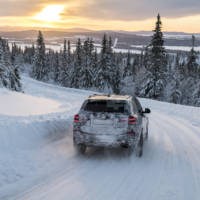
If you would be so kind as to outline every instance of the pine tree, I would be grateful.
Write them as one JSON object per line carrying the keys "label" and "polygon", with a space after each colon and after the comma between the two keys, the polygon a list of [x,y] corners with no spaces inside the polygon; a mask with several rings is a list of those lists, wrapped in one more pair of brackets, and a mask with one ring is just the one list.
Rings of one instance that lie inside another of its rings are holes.
{"label": "pine tree", "polygon": [[0,85],[9,89],[17,91],[21,91],[20,75],[19,74],[18,68],[13,66],[12,62],[11,55],[7,41],[0,38]]}
{"label": "pine tree", "polygon": [[197,53],[194,49],[195,43],[195,37],[196,36],[192,35],[192,48],[188,55],[187,62],[187,67],[189,75],[193,77],[197,77],[198,73],[198,68],[199,68],[198,64],[196,60],[197,60]]}
{"label": "pine tree", "polygon": [[65,39],[64,42],[64,46],[62,54],[62,62],[61,73],[60,71],[61,75],[60,74],[61,78],[61,83],[62,85],[67,87],[68,85],[69,87],[69,79],[68,64],[68,56],[67,43]]}
{"label": "pine tree", "polygon": [[150,97],[156,99],[160,98],[159,99],[163,97],[163,92],[164,86],[166,83],[166,76],[167,64],[166,53],[164,47],[164,43],[162,29],[162,24],[161,19],[159,14],[158,13],[156,25],[153,36],[151,42],[151,49],[150,53],[151,61],[150,69],[150,73],[152,73],[153,79],[153,91]]}
{"label": "pine tree", "polygon": [[54,64],[54,81],[58,83],[62,82],[61,81],[61,66],[59,57],[59,53],[57,52],[56,51],[54,58],[55,59]]}
{"label": "pine tree", "polygon": [[53,50],[49,50],[47,54],[46,52],[46,66],[48,66],[48,74],[49,80],[55,80],[55,66],[57,61],[56,60],[55,52]]}
{"label": "pine tree", "polygon": [[125,68],[124,69],[123,78],[127,77],[132,75],[131,62],[131,60],[130,51],[128,51],[126,62]]}
{"label": "pine tree", "polygon": [[[182,93],[180,87],[181,78],[180,69],[180,56],[177,52],[177,54],[175,58],[173,57],[175,59],[175,63],[173,59],[169,64],[170,64],[170,68],[168,68],[169,72],[168,81],[166,86],[165,87],[166,92],[165,93],[165,98],[167,101],[175,103],[175,104],[180,103],[181,103]],[[174,68],[173,66],[174,64]]]}
{"label": "pine tree", "polygon": [[112,63],[113,67],[112,71],[113,69],[112,76],[112,89],[115,94],[120,94],[120,87],[122,76],[121,78],[120,67],[118,63],[117,64],[116,54],[114,53],[112,57]]}
{"label": "pine tree", "polygon": [[114,71],[113,58],[112,44],[112,40],[111,38],[107,39],[107,35],[105,33],[102,40],[102,47],[101,51],[100,58],[99,68],[97,72],[97,85],[99,89],[99,90],[103,91],[112,92],[113,76]]}
{"label": "pine tree", "polygon": [[98,89],[103,90],[106,86],[107,76],[106,71],[107,65],[106,67],[107,63],[107,59],[106,61],[107,57],[106,59],[107,49],[108,43],[106,34],[104,34],[102,41],[102,46],[100,58],[100,61],[97,73],[96,86],[97,84]]}
{"label": "pine tree", "polygon": [[33,64],[34,60],[35,51],[35,47],[33,43],[32,46],[33,47],[28,47],[26,46],[24,50],[23,55],[24,62],[29,64]]}
{"label": "pine tree", "polygon": [[92,83],[92,87],[98,88],[98,72],[99,62],[98,57],[97,50],[95,47],[95,50],[93,54],[92,55],[91,65],[93,76]]}
{"label": "pine tree", "polygon": [[71,44],[69,40],[68,41],[67,55],[67,61],[69,65],[71,62]]}
{"label": "pine tree", "polygon": [[81,77],[80,83],[82,88],[88,88],[92,87],[92,83],[93,75],[91,63],[92,59],[92,53],[93,49],[92,48],[90,39],[89,38],[84,42],[83,49],[83,61],[81,71],[82,76]]}
{"label": "pine tree", "polygon": [[82,46],[80,38],[79,38],[77,43],[76,48],[74,55],[74,59],[75,59],[73,63],[73,68],[71,82],[71,87],[78,88],[80,88],[80,82],[82,74],[81,73],[82,64],[83,60],[82,53]]}
{"label": "pine tree", "polygon": [[47,66],[46,66],[45,45],[42,33],[43,32],[39,31],[38,35],[36,48],[34,58],[32,74],[31,75],[38,80],[47,80],[48,72]]}

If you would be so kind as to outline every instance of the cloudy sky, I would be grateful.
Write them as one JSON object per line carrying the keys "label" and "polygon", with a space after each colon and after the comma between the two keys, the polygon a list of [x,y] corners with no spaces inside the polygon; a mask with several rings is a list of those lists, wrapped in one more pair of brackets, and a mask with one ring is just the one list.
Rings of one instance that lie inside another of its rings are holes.
{"label": "cloudy sky", "polygon": [[0,26],[38,27],[43,27],[62,28],[64,29],[77,27],[82,28],[99,30],[101,29],[124,30],[132,31],[143,30],[151,30],[154,26],[156,15],[160,12],[163,22],[163,29],[166,31],[200,32],[200,26],[198,26],[198,22],[200,22],[200,0],[0,0]]}

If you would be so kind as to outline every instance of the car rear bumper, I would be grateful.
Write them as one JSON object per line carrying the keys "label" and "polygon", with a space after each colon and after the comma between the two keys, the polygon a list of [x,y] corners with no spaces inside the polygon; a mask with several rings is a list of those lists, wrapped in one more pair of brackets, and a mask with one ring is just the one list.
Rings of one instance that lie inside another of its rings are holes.
{"label": "car rear bumper", "polygon": [[75,144],[83,144],[87,146],[96,147],[111,147],[130,146],[134,145],[135,141],[135,137],[133,135],[123,134],[118,135],[108,134],[102,134],[88,133],[80,131],[73,131],[73,135]]}

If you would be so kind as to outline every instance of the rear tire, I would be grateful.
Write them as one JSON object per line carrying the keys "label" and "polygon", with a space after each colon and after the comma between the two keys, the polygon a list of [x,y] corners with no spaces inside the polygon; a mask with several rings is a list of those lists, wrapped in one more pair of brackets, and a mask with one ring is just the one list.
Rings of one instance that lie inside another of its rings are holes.
{"label": "rear tire", "polygon": [[77,153],[82,154],[84,154],[86,150],[86,148],[87,148],[85,144],[77,144],[75,138],[76,137],[73,137],[73,141],[74,147],[75,148]]}
{"label": "rear tire", "polygon": [[147,141],[148,137],[148,124],[146,128],[146,133],[145,138]]}
{"label": "rear tire", "polygon": [[134,150],[133,146],[128,146],[127,151],[128,156],[131,156]]}
{"label": "rear tire", "polygon": [[138,144],[137,143],[136,153],[137,158],[138,157],[142,157],[143,153],[143,135],[141,135],[140,138],[140,140]]}
{"label": "rear tire", "polygon": [[79,144],[75,146],[76,149],[79,154],[84,154],[86,151],[86,147],[87,149],[86,145],[82,144]]}

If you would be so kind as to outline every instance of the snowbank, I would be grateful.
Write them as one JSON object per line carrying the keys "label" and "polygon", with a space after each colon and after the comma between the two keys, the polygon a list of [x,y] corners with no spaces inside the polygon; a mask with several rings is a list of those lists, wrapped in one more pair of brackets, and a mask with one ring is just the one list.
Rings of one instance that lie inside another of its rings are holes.
{"label": "snowbank", "polygon": [[56,112],[60,112],[64,109],[60,109],[61,104],[58,102],[42,97],[36,97],[29,95],[21,93],[15,92],[10,91],[6,89],[0,88],[0,115],[4,115],[19,116],[38,115],[52,113]]}
{"label": "snowbank", "polygon": [[17,194],[29,185],[43,179],[44,174],[50,176],[55,169],[58,169],[65,164],[66,151],[69,150],[68,143],[71,143],[71,135],[69,138],[69,134],[71,132],[73,116],[79,109],[82,102],[91,92],[63,88],[48,84],[36,81],[24,76],[22,80],[25,93],[21,93],[13,92],[3,88],[0,88],[0,199],[8,199],[12,196]]}

